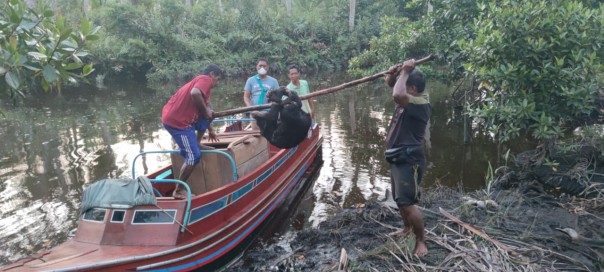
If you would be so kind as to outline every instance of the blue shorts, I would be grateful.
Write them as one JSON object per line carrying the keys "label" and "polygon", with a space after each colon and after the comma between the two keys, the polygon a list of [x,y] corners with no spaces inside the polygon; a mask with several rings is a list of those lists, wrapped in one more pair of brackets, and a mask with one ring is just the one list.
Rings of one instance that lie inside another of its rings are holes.
{"label": "blue shorts", "polygon": [[164,124],[164,128],[170,133],[172,137],[179,147],[180,153],[184,158],[184,163],[188,165],[194,165],[198,164],[201,158],[201,154],[199,144],[197,138],[196,131],[199,131],[200,134],[203,134],[210,124],[212,120],[200,119],[191,127],[183,129],[178,129]]}

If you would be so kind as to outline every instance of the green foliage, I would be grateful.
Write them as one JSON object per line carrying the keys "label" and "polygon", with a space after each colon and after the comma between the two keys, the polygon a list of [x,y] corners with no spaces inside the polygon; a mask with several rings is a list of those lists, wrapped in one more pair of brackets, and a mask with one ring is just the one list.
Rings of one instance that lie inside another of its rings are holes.
{"label": "green foliage", "polygon": [[411,22],[409,19],[400,17],[383,17],[381,35],[372,39],[370,43],[371,48],[350,60],[349,74],[357,75],[375,73],[386,69],[391,65],[400,63],[406,59],[413,58],[418,58],[430,54],[430,49],[433,45],[430,37],[433,31],[431,27],[422,25],[422,22]]}
{"label": "green foliage", "polygon": [[291,16],[287,16],[284,4],[276,5],[271,1],[250,1],[224,0],[222,11],[215,1],[193,1],[192,7],[185,8],[180,0],[161,0],[149,6],[126,4],[109,4],[93,11],[91,15],[97,23],[104,26],[103,39],[93,51],[105,73],[133,76],[146,76],[153,85],[165,81],[183,81],[200,72],[207,63],[216,63],[225,69],[229,75],[252,75],[258,57],[268,58],[273,73],[281,72],[288,65],[294,63],[300,65],[305,72],[338,70],[344,67],[349,59],[367,47],[370,39],[379,33],[380,27],[379,21],[374,19],[376,15],[394,15],[399,4],[394,0],[358,0],[355,28],[352,32],[348,30],[349,0],[318,1],[294,1]]}
{"label": "green foliage", "polygon": [[[601,159],[604,159],[604,142],[604,124],[597,124],[595,125],[584,126],[576,132],[575,138],[577,138],[575,142],[581,143],[581,145],[570,145],[572,146],[571,150],[575,150],[584,145],[589,146],[593,146],[600,149],[600,154]],[[565,148],[564,144],[559,146],[561,149]],[[567,149],[571,146],[566,146]]]}
{"label": "green foliage", "polygon": [[491,197],[492,191],[492,187],[496,180],[496,176],[494,175],[494,171],[490,161],[489,160],[487,171],[485,175],[485,190],[486,197],[487,199]]}
{"label": "green foliage", "polygon": [[63,82],[75,82],[93,72],[92,64],[86,64],[82,59],[88,57],[87,45],[100,38],[95,34],[99,29],[86,20],[82,20],[78,29],[72,29],[63,16],[57,16],[43,5],[39,5],[37,10],[28,9],[21,1],[12,0],[0,5],[0,74],[4,79],[0,84],[0,88],[4,94],[8,94],[15,101],[24,95],[26,91],[38,86],[47,91],[55,86],[60,92]]}
{"label": "green foliage", "polygon": [[475,39],[469,40],[459,40],[462,51],[468,57],[465,67],[471,75],[493,87],[484,89],[484,96],[480,107],[473,110],[472,115],[480,119],[498,140],[505,141],[527,134],[538,140],[550,140],[559,137],[576,120],[588,115],[594,108],[594,102],[598,88],[603,82],[603,71],[604,20],[602,9],[596,10],[590,9],[575,1],[525,1],[506,0],[482,6],[481,16],[476,21]]}
{"label": "green foliage", "polygon": [[442,67],[437,71],[432,71],[425,67],[421,68],[433,78],[437,78],[447,83],[463,77],[463,65],[465,58],[457,44],[457,40],[463,40],[471,38],[473,34],[472,24],[478,13],[476,0],[435,0],[429,1],[433,6],[433,10],[428,12],[428,1],[422,0],[412,0],[406,2],[402,12],[407,17],[382,17],[382,23],[381,34],[371,40],[369,48],[349,62],[349,72],[354,75],[367,75],[382,71],[391,65],[400,63],[406,59],[423,57],[429,54],[436,54],[440,57],[437,63]]}
{"label": "green foliage", "polygon": [[441,64],[446,67],[445,71],[440,75],[441,79],[447,82],[458,80],[464,76],[464,70],[463,66],[466,61],[467,57],[466,53],[461,50],[459,46],[459,41],[471,40],[475,37],[474,20],[480,16],[477,0],[442,0],[438,1],[432,1],[434,6],[434,10],[427,19],[435,31],[433,38],[434,44],[433,52],[439,55],[442,61]]}
{"label": "green foliage", "polygon": [[581,120],[587,119],[594,109],[597,87],[602,86],[604,29],[603,8],[593,9],[602,1],[519,1],[435,0],[430,2],[433,6],[433,12],[427,12],[427,1],[412,0],[406,2],[402,13],[409,17],[382,17],[381,34],[371,40],[369,48],[350,61],[349,72],[355,75],[365,75],[384,70],[389,66],[410,58],[417,58],[433,52],[440,57],[438,63],[439,69],[431,71],[430,77],[450,82],[466,77],[483,82],[484,87],[477,98],[479,107],[471,110],[471,114],[499,141],[507,141],[517,137],[526,136],[545,141],[558,138],[566,131],[580,125]]}

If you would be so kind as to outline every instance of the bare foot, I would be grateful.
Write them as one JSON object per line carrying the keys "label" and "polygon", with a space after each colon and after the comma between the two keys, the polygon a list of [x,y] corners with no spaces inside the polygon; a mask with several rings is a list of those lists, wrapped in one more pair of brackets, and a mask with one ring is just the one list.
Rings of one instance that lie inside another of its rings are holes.
{"label": "bare foot", "polygon": [[415,249],[414,254],[415,255],[419,257],[426,256],[428,252],[427,246],[426,246],[425,242],[416,241]]}
{"label": "bare foot", "polygon": [[[187,195],[187,191],[185,190],[177,190],[179,191],[173,191],[175,192],[171,195],[176,199],[181,200],[186,200],[188,196]],[[191,194],[191,197],[196,196],[193,194]]]}
{"label": "bare foot", "polygon": [[187,199],[187,197],[186,192],[182,193],[184,192],[175,192],[171,195],[176,199],[181,200]]}
{"label": "bare foot", "polygon": [[392,232],[387,235],[391,236],[401,236],[405,238],[406,238],[411,234],[411,230],[407,228],[403,228],[405,229],[400,229],[396,231]]}

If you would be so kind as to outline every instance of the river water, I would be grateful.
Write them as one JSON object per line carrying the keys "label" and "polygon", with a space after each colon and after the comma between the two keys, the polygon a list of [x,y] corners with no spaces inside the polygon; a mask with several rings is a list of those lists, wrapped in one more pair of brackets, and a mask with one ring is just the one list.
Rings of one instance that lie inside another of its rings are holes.
{"label": "river water", "polygon": [[[162,129],[160,117],[162,107],[176,87],[164,87],[154,91],[134,82],[107,83],[102,87],[81,87],[65,90],[60,94],[36,94],[17,107],[3,104],[0,131],[0,240],[0,265],[11,262],[62,242],[76,226],[81,195],[84,185],[106,178],[130,177],[131,159],[142,150],[170,149],[170,136]],[[307,193],[308,197],[299,208],[305,211],[285,223],[296,229],[316,226],[337,210],[350,207],[370,199],[382,198],[389,187],[388,166],[383,159],[385,133],[394,107],[389,91],[382,82],[374,82],[329,95],[316,98],[316,120],[320,124],[324,138],[323,147],[323,165],[313,185]],[[494,164],[498,159],[497,148],[487,137],[475,134],[469,144],[464,144],[464,122],[459,110],[454,109],[448,99],[449,88],[443,85],[429,82],[427,87],[430,92],[433,110],[427,156],[428,169],[422,186],[427,189],[437,183],[447,186],[460,186],[467,190],[482,188],[489,161]],[[243,106],[242,93],[244,79],[220,81],[214,91],[212,102],[215,111]],[[308,79],[313,90],[321,89],[337,85],[348,80],[343,75],[326,78],[312,77]],[[169,161],[165,156],[146,158],[146,170],[151,171]],[[280,79],[281,84],[285,85],[285,79]]]}

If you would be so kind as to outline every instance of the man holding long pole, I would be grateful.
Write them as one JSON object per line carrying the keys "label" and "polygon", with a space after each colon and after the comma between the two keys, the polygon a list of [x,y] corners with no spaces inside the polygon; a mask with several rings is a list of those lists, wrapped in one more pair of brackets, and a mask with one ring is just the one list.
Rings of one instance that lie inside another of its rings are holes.
{"label": "man holding long pole", "polygon": [[415,205],[419,201],[420,195],[419,187],[425,168],[425,159],[423,149],[425,131],[431,115],[431,107],[428,100],[428,95],[424,93],[425,85],[424,73],[415,68],[416,60],[409,60],[404,62],[402,66],[395,66],[391,67],[386,78],[387,83],[392,89],[392,94],[396,107],[392,117],[386,140],[387,148],[385,155],[391,167],[391,182],[393,197],[398,206],[404,225],[404,229],[389,234],[395,236],[407,236],[413,233],[416,239],[414,254],[418,256],[425,256],[428,252],[425,240],[424,222],[421,213]]}

